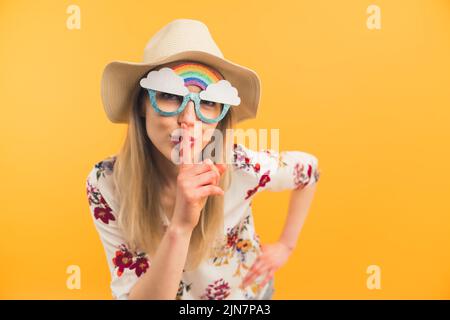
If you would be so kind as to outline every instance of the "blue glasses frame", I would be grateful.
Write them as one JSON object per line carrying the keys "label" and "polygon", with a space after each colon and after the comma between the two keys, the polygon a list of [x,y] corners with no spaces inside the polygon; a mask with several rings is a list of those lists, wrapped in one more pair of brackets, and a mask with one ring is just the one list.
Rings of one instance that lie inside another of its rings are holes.
{"label": "blue glasses frame", "polygon": [[201,114],[200,110],[200,106],[201,98],[199,97],[199,93],[194,92],[190,92],[182,98],[183,100],[180,106],[176,111],[170,112],[164,111],[159,108],[156,101],[156,91],[151,89],[146,89],[148,92],[151,104],[155,111],[160,114],[164,116],[175,116],[183,111],[190,100],[194,101],[196,115],[204,122],[209,123],[214,123],[218,122],[224,118],[231,106],[230,104],[223,104],[223,108],[221,113],[217,118],[211,119],[206,118]]}

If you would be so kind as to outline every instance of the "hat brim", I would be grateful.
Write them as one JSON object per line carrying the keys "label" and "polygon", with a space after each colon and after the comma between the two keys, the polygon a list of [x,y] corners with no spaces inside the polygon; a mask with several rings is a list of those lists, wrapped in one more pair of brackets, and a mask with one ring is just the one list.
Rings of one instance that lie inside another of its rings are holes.
{"label": "hat brim", "polygon": [[234,108],[235,122],[238,122],[256,117],[261,94],[261,85],[259,77],[255,71],[227,60],[205,52],[199,51],[185,51],[180,53],[172,55],[151,63],[142,63],[123,61],[114,61],[108,64],[104,69],[101,81],[101,96],[104,109],[110,121],[114,123],[128,123],[129,113],[133,104],[136,100],[139,89],[139,82],[153,67],[174,61],[183,60],[190,60],[204,63],[218,70],[233,86],[237,88],[241,102],[239,106],[231,106]]}

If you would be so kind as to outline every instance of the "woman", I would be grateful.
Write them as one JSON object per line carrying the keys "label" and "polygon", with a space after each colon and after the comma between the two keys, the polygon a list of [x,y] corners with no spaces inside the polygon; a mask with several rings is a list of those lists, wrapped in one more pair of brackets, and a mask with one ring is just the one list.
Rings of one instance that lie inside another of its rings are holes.
{"label": "woman", "polygon": [[[260,95],[259,79],[255,72],[225,59],[203,23],[195,20],[179,19],[173,21],[156,33],[146,46],[143,63],[112,62],[105,69],[102,80],[102,98],[107,117],[114,123],[129,123],[125,142],[119,153],[95,164],[87,179],[87,195],[94,223],[104,247],[111,274],[111,288],[114,299],[270,299],[274,291],[273,284],[273,273],[285,263],[293,249],[313,196],[315,185],[319,177],[317,158],[310,154],[298,151],[287,151],[279,154],[271,150],[254,151],[239,144],[232,144],[225,131],[244,119],[255,117]],[[279,241],[268,245],[260,245],[258,236],[254,229],[251,202],[256,193],[266,189],[276,191],[292,188],[293,193],[286,227]],[[215,150],[208,157],[207,150]]]}

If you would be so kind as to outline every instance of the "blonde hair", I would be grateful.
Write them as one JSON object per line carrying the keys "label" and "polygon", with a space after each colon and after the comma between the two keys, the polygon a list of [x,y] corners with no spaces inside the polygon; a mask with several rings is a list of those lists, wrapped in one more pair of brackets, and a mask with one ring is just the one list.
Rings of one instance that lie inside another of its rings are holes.
{"label": "blonde hair", "polygon": [[[120,205],[118,223],[124,232],[125,237],[131,250],[136,251],[143,249],[150,257],[154,256],[164,234],[164,230],[161,218],[160,195],[161,173],[156,168],[154,162],[154,153],[156,148],[148,137],[146,130],[145,117],[141,116],[144,102],[145,90],[140,88],[130,113],[127,133],[124,143],[117,155],[114,167],[113,176],[115,188]],[[185,269],[195,269],[205,259],[211,257],[218,239],[220,247],[224,240],[224,198],[219,196],[209,196],[200,215],[199,222],[193,230],[189,246]],[[222,150],[226,150],[227,142],[226,129],[234,127],[232,107],[227,115],[218,123],[217,128],[223,132],[223,146]],[[228,167],[225,173],[221,178],[219,185],[226,191],[231,183],[231,165],[226,162]]]}

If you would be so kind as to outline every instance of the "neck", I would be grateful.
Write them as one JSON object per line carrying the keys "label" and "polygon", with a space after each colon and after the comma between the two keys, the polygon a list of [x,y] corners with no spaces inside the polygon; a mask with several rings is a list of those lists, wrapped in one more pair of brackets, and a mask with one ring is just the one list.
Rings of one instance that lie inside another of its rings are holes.
{"label": "neck", "polygon": [[162,214],[166,216],[169,221],[171,220],[173,207],[174,199],[176,192],[176,183],[179,169],[177,165],[165,158],[163,154],[160,153],[158,149],[152,146],[152,152],[154,167],[157,172],[158,177],[160,182],[159,189],[159,199],[161,206]]}
{"label": "neck", "polygon": [[173,189],[176,185],[177,175],[178,177],[179,168],[177,165],[165,158],[163,154],[157,149],[153,147],[154,162],[155,168],[158,172],[158,175],[162,184],[162,190],[169,190]]}

